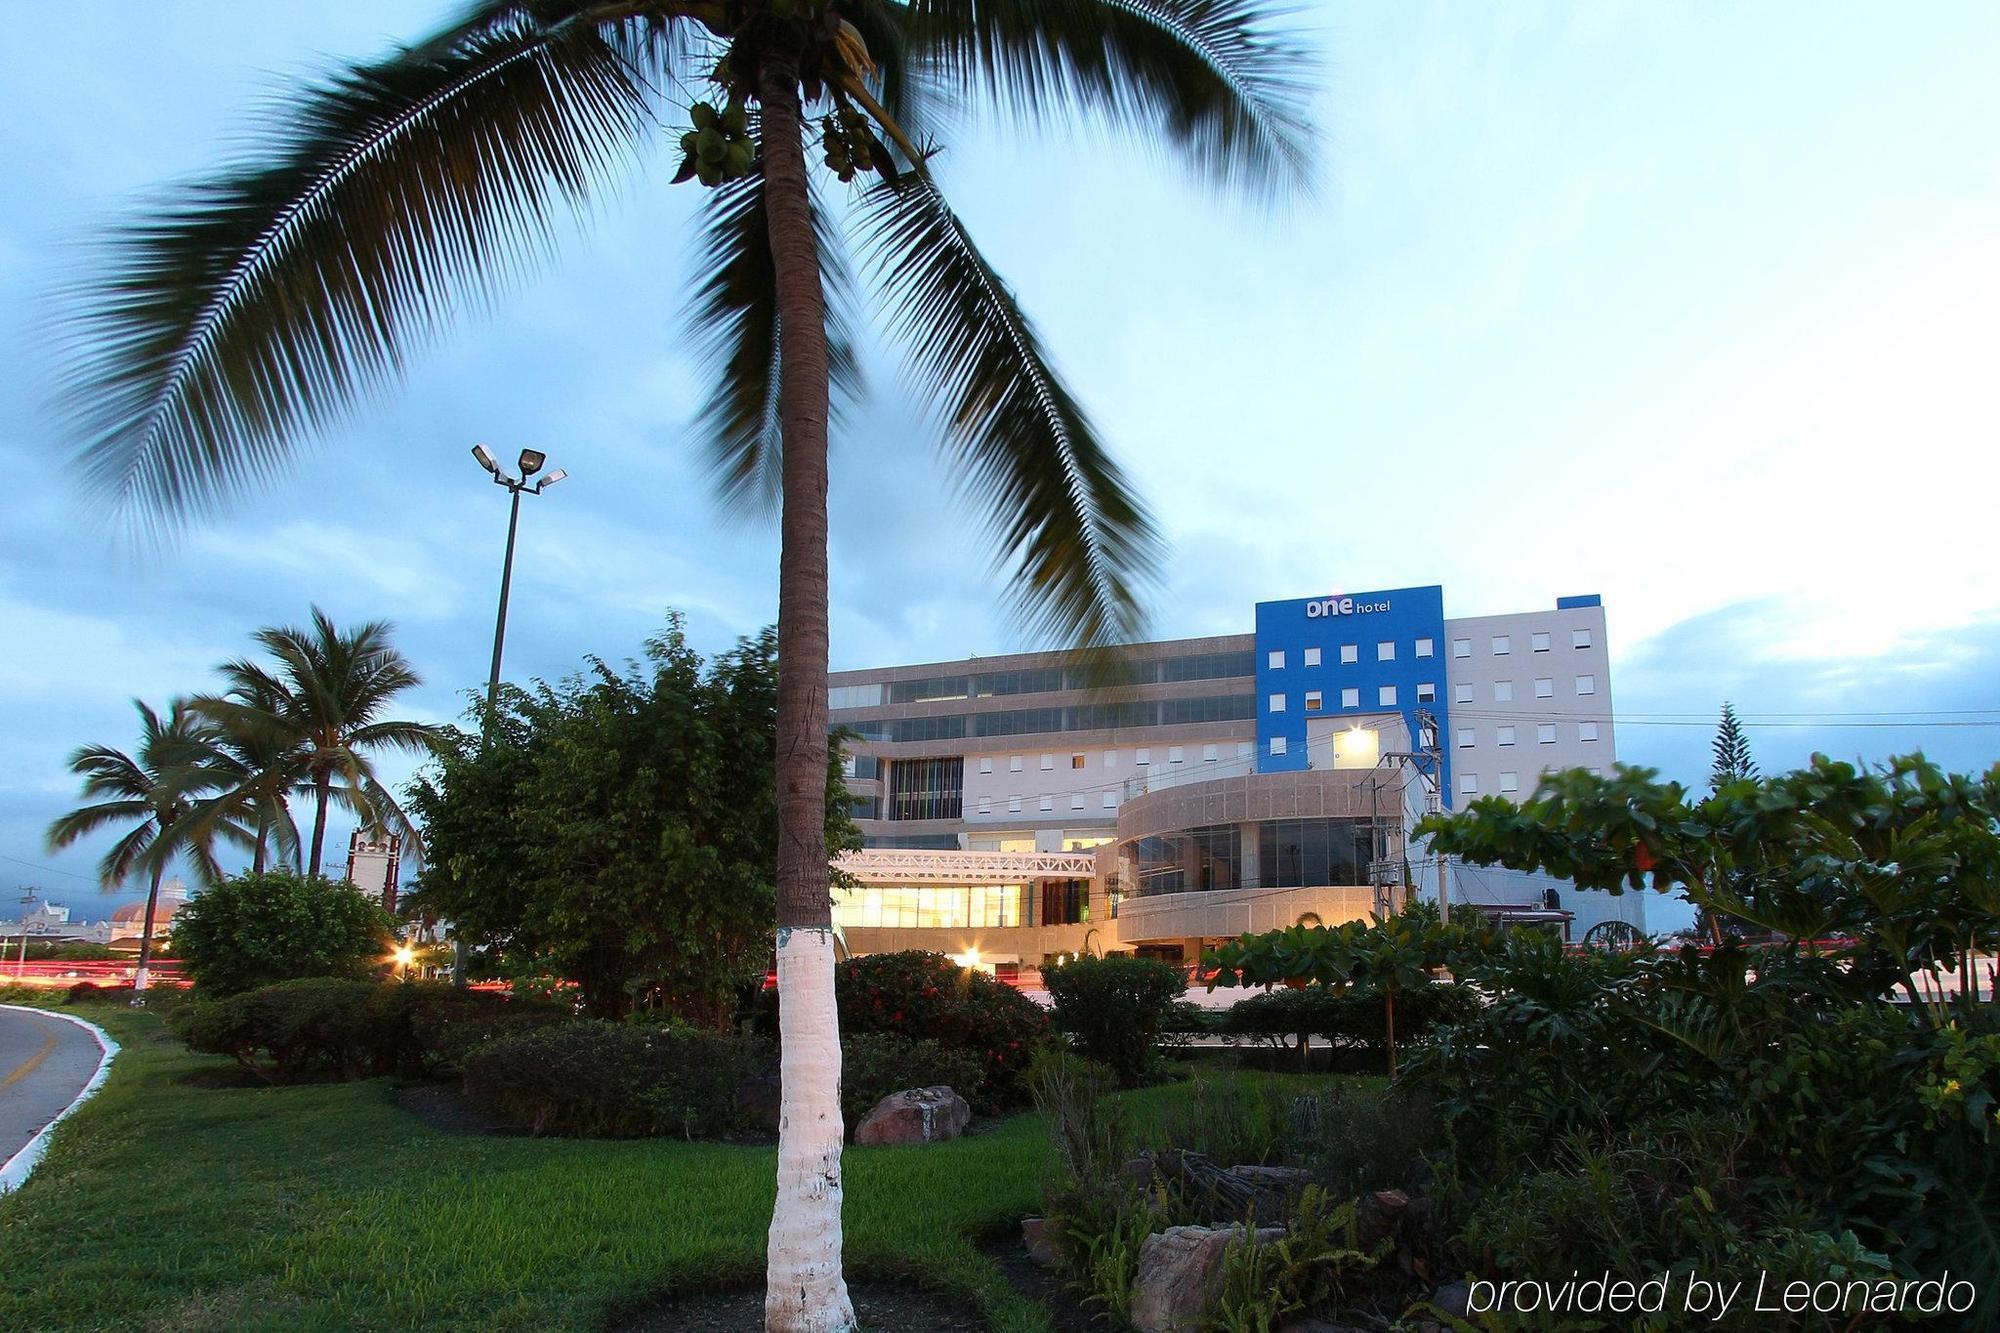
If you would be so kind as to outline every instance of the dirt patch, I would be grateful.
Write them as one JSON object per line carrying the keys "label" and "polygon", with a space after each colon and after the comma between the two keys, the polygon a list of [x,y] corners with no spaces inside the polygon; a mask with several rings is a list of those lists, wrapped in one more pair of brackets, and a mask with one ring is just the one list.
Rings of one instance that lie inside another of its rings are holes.
{"label": "dirt patch", "polygon": [[466,1100],[459,1085],[451,1083],[413,1085],[398,1089],[394,1097],[398,1107],[419,1117],[432,1127],[449,1134],[470,1135],[512,1133],[510,1129],[479,1110]]}
{"label": "dirt patch", "polygon": [[1043,1307],[1047,1311],[1053,1333],[1101,1333],[1112,1326],[1108,1320],[1097,1319],[1056,1270],[1042,1266],[1029,1257],[1026,1247],[1018,1236],[1010,1236],[981,1245],[981,1252],[999,1267],[1007,1280],[1021,1295]]}
{"label": "dirt patch", "polygon": [[[869,1333],[914,1333],[917,1329],[942,1333],[982,1333],[988,1326],[985,1318],[966,1302],[916,1288],[889,1283],[863,1282],[850,1284],[849,1291],[861,1327]],[[611,1325],[610,1333],[759,1333],[764,1327],[764,1291],[762,1287],[687,1293],[638,1311]]]}

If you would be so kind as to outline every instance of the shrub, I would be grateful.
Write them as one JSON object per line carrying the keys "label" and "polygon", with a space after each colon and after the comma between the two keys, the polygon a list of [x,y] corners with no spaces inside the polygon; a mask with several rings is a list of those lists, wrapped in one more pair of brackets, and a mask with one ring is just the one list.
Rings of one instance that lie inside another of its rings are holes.
{"label": "shrub", "polygon": [[886,1095],[913,1088],[947,1085],[970,1103],[980,1104],[983,1080],[979,1062],[967,1052],[947,1048],[930,1039],[915,1040],[886,1033],[861,1033],[842,1036],[841,1107],[850,1138],[859,1121]]}
{"label": "shrub", "polygon": [[407,981],[381,986],[376,995],[377,1067],[418,1079],[462,1074],[465,1057],[485,1042],[570,1019],[572,1011],[562,1004],[458,988],[442,982]]}
{"label": "shrub", "polygon": [[168,1015],[168,1025],[194,1051],[228,1055],[269,1083],[286,1084],[325,1074],[342,1079],[376,1071],[380,1041],[376,983],[332,978],[310,978],[276,984],[242,994],[197,999]]}
{"label": "shrub", "polygon": [[1108,1067],[1127,1085],[1138,1082],[1155,1067],[1160,1033],[1174,1012],[1173,1006],[1185,991],[1185,979],[1179,969],[1165,962],[1126,954],[1101,957],[1082,956],[1068,963],[1044,967],[1043,980],[1054,1002],[1053,1024],[1070,1035],[1080,1053]]}
{"label": "shrub", "polygon": [[[1311,985],[1297,989],[1281,989],[1239,1000],[1222,1017],[1222,1031],[1233,1037],[1264,1040],[1276,1046],[1301,1047],[1308,1036],[1320,1037],[1336,1048],[1386,1052],[1386,1008],[1381,990],[1371,985],[1340,989]],[[1472,1015],[1479,1007],[1478,995],[1469,987],[1451,982],[1398,989],[1396,1001],[1396,1035],[1399,1048],[1420,1045],[1438,1028]]]}
{"label": "shrub", "polygon": [[[990,1107],[1017,1105],[1024,1095],[1020,1081],[1036,1045],[1049,1030],[1046,1011],[1012,987],[974,969],[961,968],[943,955],[919,950],[854,957],[836,965],[836,996],[841,1034],[886,1033],[914,1040],[932,1040],[942,1047],[971,1055],[979,1064],[982,1092]],[[762,1024],[775,1032],[776,995],[767,997]]]}
{"label": "shrub", "polygon": [[690,1138],[717,1137],[742,1126],[739,1088],[770,1062],[762,1042],[683,1027],[652,1027],[597,1021],[575,1021],[545,1026],[486,1042],[465,1058],[465,1091],[472,1103],[529,1133],[613,1137],[671,1135]]}
{"label": "shrub", "polygon": [[240,993],[281,981],[307,977],[366,977],[380,965],[389,944],[393,924],[385,912],[351,885],[281,870],[229,878],[198,893],[174,920],[174,948],[189,979],[206,995]]}
{"label": "shrub", "polygon": [[87,981],[80,981],[68,988],[67,998],[70,1003],[114,1003],[129,1004],[135,993],[135,988],[130,983],[116,983],[109,985],[101,985]]}

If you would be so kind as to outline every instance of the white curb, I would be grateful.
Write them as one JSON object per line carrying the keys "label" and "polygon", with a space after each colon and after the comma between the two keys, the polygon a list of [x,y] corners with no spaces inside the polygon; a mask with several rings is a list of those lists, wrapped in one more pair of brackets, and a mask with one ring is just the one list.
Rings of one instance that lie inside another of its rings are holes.
{"label": "white curb", "polygon": [[77,1096],[33,1138],[0,1167],[0,1196],[16,1190],[23,1184],[45,1153],[56,1126],[78,1109],[83,1102],[95,1093],[107,1078],[112,1060],[119,1049],[117,1042],[99,1026],[71,1015],[22,1005],[0,1004],[0,1008],[41,1014],[74,1023],[90,1031],[98,1042],[102,1053],[95,1072]]}

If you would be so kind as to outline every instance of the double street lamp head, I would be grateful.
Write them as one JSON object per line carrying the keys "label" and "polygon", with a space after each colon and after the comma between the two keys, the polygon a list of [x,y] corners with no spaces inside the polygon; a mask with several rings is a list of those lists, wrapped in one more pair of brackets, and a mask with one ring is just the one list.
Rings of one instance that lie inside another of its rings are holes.
{"label": "double street lamp head", "polygon": [[513,490],[530,490],[536,493],[563,480],[568,475],[564,469],[555,469],[530,488],[526,482],[541,471],[547,462],[546,452],[533,449],[523,449],[518,456],[519,478],[510,475],[501,469],[493,452],[483,444],[475,444],[470,450],[478,464],[491,475],[494,481]]}

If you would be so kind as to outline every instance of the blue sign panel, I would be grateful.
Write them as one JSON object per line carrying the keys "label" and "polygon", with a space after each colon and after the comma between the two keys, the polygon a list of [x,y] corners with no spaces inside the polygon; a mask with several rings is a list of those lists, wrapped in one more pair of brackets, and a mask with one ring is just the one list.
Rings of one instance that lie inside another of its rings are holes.
{"label": "blue sign panel", "polygon": [[[1449,736],[1447,710],[1449,692],[1441,585],[1258,603],[1256,607],[1257,766],[1260,771],[1296,771],[1308,768],[1307,725],[1310,718],[1402,713],[1414,748],[1420,731],[1415,716],[1420,709],[1435,718],[1442,737]],[[1281,753],[1273,753],[1273,740],[1282,742]]]}

